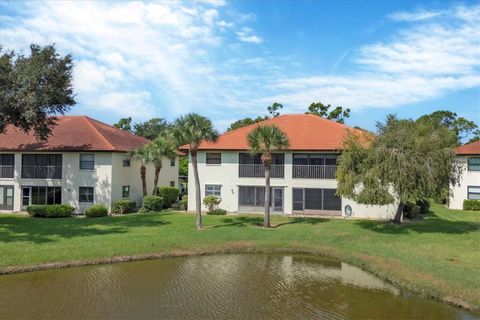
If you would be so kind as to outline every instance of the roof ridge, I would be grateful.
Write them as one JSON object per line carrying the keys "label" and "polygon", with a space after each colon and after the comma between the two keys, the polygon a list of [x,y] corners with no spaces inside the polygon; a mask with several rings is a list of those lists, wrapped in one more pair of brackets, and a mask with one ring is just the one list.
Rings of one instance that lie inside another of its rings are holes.
{"label": "roof ridge", "polygon": [[102,138],[112,149],[113,150],[115,151],[116,149],[110,141],[102,134],[100,132],[93,124],[91,121],[92,120],[97,121],[93,119],[85,115],[84,114],[83,118],[94,130],[96,134]]}

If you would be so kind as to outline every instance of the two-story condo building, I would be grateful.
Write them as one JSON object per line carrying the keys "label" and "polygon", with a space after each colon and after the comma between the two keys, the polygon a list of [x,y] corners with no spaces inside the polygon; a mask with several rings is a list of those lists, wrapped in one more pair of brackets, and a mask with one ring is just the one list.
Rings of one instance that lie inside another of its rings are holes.
{"label": "two-story condo building", "polygon": [[[123,198],[129,198],[141,205],[142,195],[142,187],[140,175],[140,163],[130,159],[129,152],[147,144],[149,140],[118,129],[85,116],[60,116],[47,141],[37,141],[32,133],[26,133],[12,126],[8,126],[5,133],[0,135],[0,211],[23,211],[28,205],[45,204],[71,204],[79,214],[93,204],[102,204],[110,208],[113,201]],[[164,159],[158,186],[166,185],[178,186],[178,156],[177,159]],[[154,168],[152,164],[147,164],[147,184],[149,195],[153,190]]]}
{"label": "two-story condo building", "polygon": [[[343,150],[345,137],[350,133],[364,138],[365,132],[309,114],[295,114],[293,115],[284,115],[256,124],[225,133],[215,143],[203,142],[199,145],[198,160],[198,168],[201,187],[201,196],[212,195],[220,197],[222,201],[220,207],[230,212],[242,212],[246,213],[263,212],[264,204],[264,169],[259,155],[250,156],[247,140],[248,133],[258,125],[274,124],[287,134],[290,144],[289,150],[281,151],[274,154],[271,170],[271,212],[282,214],[316,214],[334,216],[348,216],[377,219],[389,219],[395,216],[396,205],[380,206],[372,206],[360,205],[349,199],[336,196],[337,183],[336,178],[337,158]],[[195,183],[188,183],[188,210],[195,211]],[[189,176],[193,178],[193,167],[189,160]],[[181,150],[188,152],[188,146],[183,146]]]}
{"label": "two-story condo building", "polygon": [[456,159],[461,167],[461,174],[459,183],[455,185],[450,185],[450,196],[449,207],[453,209],[463,209],[463,202],[465,199],[476,200],[480,200],[480,140],[457,148],[456,151]]}

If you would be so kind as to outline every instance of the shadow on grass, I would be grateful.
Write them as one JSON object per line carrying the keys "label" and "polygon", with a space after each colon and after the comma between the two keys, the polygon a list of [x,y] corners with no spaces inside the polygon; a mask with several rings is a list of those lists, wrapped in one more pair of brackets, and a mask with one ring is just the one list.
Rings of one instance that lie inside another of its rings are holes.
{"label": "shadow on grass", "polygon": [[[236,226],[237,227],[246,227],[251,226],[262,227],[264,221],[263,217],[258,217],[238,216],[240,217],[229,218],[225,218],[221,220],[222,224],[213,226],[213,228],[226,227]],[[295,224],[308,224],[315,225],[322,222],[328,221],[328,219],[321,218],[299,217],[289,218],[289,220],[275,225],[272,224],[272,228],[277,228],[284,225]]]}
{"label": "shadow on grass", "polygon": [[453,221],[442,219],[433,213],[431,213],[425,218],[427,219],[419,220],[407,221],[400,225],[394,225],[391,223],[382,223],[374,221],[357,221],[356,224],[365,229],[380,233],[389,234],[406,234],[410,232],[421,233],[433,233],[456,234],[463,234],[480,230],[480,223],[465,221]]}
{"label": "shadow on grass", "polygon": [[63,218],[53,219],[22,217],[2,217],[0,220],[0,243],[15,242],[26,242],[41,243],[56,242],[60,240],[59,238],[71,238],[115,234],[121,234],[128,233],[130,228],[141,227],[156,227],[168,224],[169,222],[163,220],[164,214],[146,214],[136,215],[120,217],[88,218]]}

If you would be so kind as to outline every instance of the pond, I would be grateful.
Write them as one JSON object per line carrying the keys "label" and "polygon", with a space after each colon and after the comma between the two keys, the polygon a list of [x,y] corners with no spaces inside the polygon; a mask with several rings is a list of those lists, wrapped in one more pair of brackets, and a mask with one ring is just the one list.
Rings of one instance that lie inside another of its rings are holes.
{"label": "pond", "polygon": [[216,319],[235,318],[248,319],[271,318],[281,319],[324,318],[340,319],[345,318],[384,318],[475,319],[475,315],[454,307],[413,294],[404,292],[372,275],[348,264],[311,255],[261,254],[234,254],[224,255],[177,258],[52,270],[11,275],[0,276],[0,318],[31,318],[153,318]]}

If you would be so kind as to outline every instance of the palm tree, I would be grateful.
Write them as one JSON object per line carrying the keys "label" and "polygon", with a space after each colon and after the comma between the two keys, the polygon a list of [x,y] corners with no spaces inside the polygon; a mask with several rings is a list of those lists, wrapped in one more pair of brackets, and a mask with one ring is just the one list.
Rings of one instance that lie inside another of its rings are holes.
{"label": "palm tree", "polygon": [[272,152],[288,148],[289,144],[288,136],[276,125],[260,125],[252,130],[247,137],[249,147],[252,155],[261,154],[261,158],[264,166],[265,178],[265,189],[264,212],[264,227],[270,227],[270,168],[272,160]]}
{"label": "palm tree", "polygon": [[165,157],[172,159],[176,158],[176,147],[173,142],[171,137],[170,137],[165,134],[161,134],[156,138],[148,145],[148,149],[150,154],[150,158],[154,165],[155,169],[154,183],[152,193],[152,195],[156,195],[160,171],[161,171],[163,165],[162,160]]}
{"label": "palm tree", "polygon": [[196,212],[196,223],[197,229],[202,229],[201,204],[200,182],[198,174],[197,159],[198,148],[202,140],[203,141],[215,141],[218,137],[218,132],[214,129],[211,121],[206,117],[193,113],[189,113],[175,120],[174,126],[172,129],[172,134],[178,145],[188,144],[191,157],[195,182]]}
{"label": "palm tree", "polygon": [[130,154],[133,159],[139,161],[141,165],[140,166],[140,174],[142,182],[143,196],[144,198],[147,194],[146,175],[146,164],[150,162],[151,160],[151,155],[149,150],[148,145],[147,145],[131,152]]}

